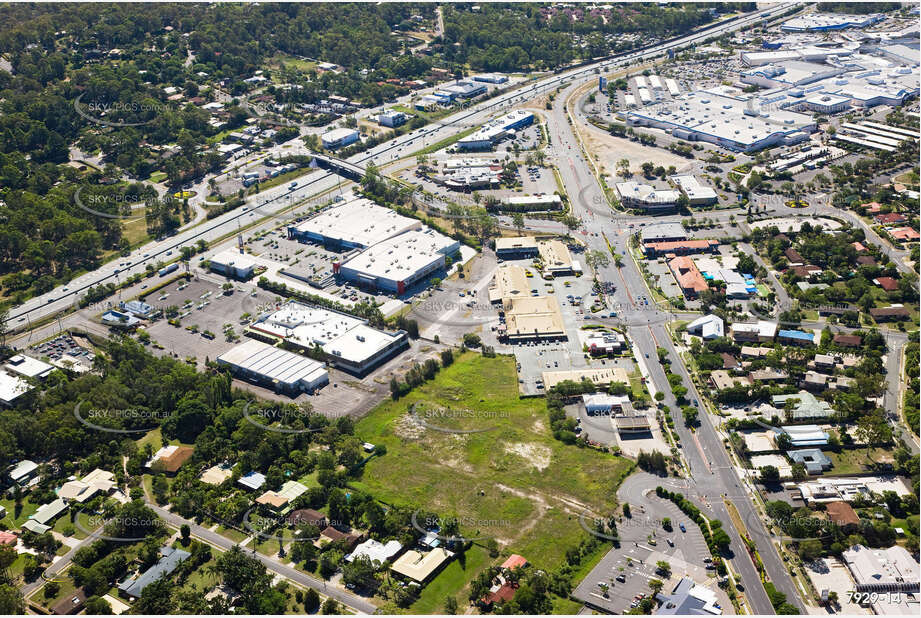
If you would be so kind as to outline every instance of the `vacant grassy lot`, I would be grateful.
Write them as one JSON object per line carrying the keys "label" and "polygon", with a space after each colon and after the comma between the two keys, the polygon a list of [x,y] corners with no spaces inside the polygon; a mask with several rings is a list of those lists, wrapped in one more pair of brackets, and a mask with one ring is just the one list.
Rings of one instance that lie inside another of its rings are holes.
{"label": "vacant grassy lot", "polygon": [[[610,514],[614,506],[616,487],[633,466],[628,460],[560,443],[550,434],[546,407],[543,399],[519,399],[514,359],[510,357],[485,358],[471,351],[459,357],[451,367],[441,370],[435,379],[396,402],[390,401],[379,406],[357,424],[356,433],[362,440],[387,446],[387,455],[370,460],[361,481],[354,484],[387,503],[425,509],[445,518],[458,518],[462,535],[496,539],[504,553],[520,553],[539,568],[552,571],[564,563],[566,549],[577,544],[585,533],[578,524],[578,515],[586,510],[598,515]],[[449,433],[444,428],[477,433]],[[415,417],[408,411],[416,403]]]}
{"label": "vacant grassy lot", "polygon": [[875,448],[871,450],[869,458],[865,447],[860,449],[843,450],[839,452],[825,452],[833,464],[832,473],[842,475],[859,473],[868,471],[876,464],[890,462],[894,462],[891,452],[880,448]]}

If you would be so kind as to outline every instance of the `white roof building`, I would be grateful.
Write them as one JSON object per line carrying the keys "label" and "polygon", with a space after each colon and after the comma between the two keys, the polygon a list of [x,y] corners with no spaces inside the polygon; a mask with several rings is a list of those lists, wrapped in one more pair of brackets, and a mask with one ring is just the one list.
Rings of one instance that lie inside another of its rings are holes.
{"label": "white roof building", "polygon": [[229,366],[233,372],[243,378],[255,381],[261,384],[270,385],[277,390],[289,393],[314,391],[329,382],[329,376],[324,364],[315,360],[254,340],[249,340],[234,347],[217,358],[218,364]]}
{"label": "white roof building", "polygon": [[34,387],[21,377],[0,371],[0,404],[7,406],[12,405],[15,400],[22,395],[32,390]]}
{"label": "white roof building", "polygon": [[19,375],[26,378],[43,379],[52,371],[55,370],[53,366],[40,360],[22,354],[18,354],[9,358],[4,368],[8,371]]}
{"label": "white roof building", "polygon": [[691,334],[700,336],[706,340],[717,338],[724,336],[724,322],[719,316],[711,315],[702,316],[689,323],[686,327],[687,332]]}
{"label": "white roof building", "polygon": [[459,251],[459,241],[442,235],[428,228],[421,230],[410,230],[371,246],[342,264],[334,265],[334,270],[347,279],[397,293],[403,293],[407,288],[445,265],[445,257]]}
{"label": "white roof building", "polygon": [[716,191],[710,187],[702,184],[697,177],[690,175],[676,175],[671,177],[672,180],[688,198],[691,205],[709,204],[717,202],[718,197]]}
{"label": "white roof building", "polygon": [[350,369],[361,371],[389,357],[391,352],[406,346],[406,333],[389,333],[372,328],[363,320],[352,316],[302,304],[292,301],[278,311],[262,317],[252,326],[253,330],[266,333],[283,339],[303,348],[312,348],[319,345],[328,356],[330,361]]}
{"label": "white roof building", "polygon": [[336,242],[346,247],[366,248],[410,230],[423,228],[421,221],[400,215],[393,210],[376,204],[370,200],[350,194],[338,204],[309,219],[289,228],[289,235],[319,242]]}
{"label": "white roof building", "polygon": [[630,401],[628,396],[617,396],[604,393],[593,393],[591,394],[583,394],[582,397],[586,410],[589,414],[604,413],[609,413],[613,411],[619,411],[623,410],[625,406],[630,406]]}
{"label": "white roof building", "polygon": [[712,91],[698,91],[679,96],[668,101],[627,111],[625,115],[629,125],[657,127],[667,131],[677,138],[710,142],[737,151],[751,151],[776,144],[793,143],[793,133],[814,131],[816,124],[811,116],[783,109],[763,108],[748,98]]}
{"label": "white roof building", "polygon": [[345,557],[347,562],[351,562],[358,558],[367,557],[373,562],[381,564],[391,559],[401,551],[402,546],[397,540],[391,540],[386,543],[381,543],[374,539],[370,538],[356,546],[353,552]]}
{"label": "white roof building", "polygon": [[680,194],[676,191],[668,189],[656,189],[650,185],[633,181],[627,181],[614,184],[621,200],[625,205],[648,208],[655,208],[672,207],[676,204]]}
{"label": "white roof building", "polygon": [[843,552],[842,556],[853,577],[859,592],[918,592],[919,564],[904,547],[897,545],[884,549],[872,549],[858,544]]}

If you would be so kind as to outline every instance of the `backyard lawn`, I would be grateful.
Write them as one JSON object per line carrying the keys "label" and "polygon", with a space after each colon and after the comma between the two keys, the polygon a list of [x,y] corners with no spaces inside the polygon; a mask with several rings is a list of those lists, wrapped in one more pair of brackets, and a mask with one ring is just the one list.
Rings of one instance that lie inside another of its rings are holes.
{"label": "backyard lawn", "polygon": [[872,449],[868,459],[866,447],[857,449],[845,450],[838,452],[825,452],[833,464],[832,472],[839,475],[843,475],[859,473],[868,471],[870,466],[876,463],[893,462],[892,452],[879,448]]}

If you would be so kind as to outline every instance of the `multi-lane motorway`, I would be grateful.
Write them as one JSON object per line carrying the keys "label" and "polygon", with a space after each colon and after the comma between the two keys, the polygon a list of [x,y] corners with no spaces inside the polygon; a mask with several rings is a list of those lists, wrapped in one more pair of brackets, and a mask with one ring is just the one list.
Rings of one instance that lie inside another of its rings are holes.
{"label": "multi-lane motorway", "polygon": [[[245,206],[160,241],[151,242],[127,256],[110,262],[68,283],[12,309],[9,315],[9,328],[16,330],[29,328],[31,323],[72,308],[89,288],[100,284],[115,283],[133,274],[144,272],[149,264],[175,259],[179,248],[193,244],[199,240],[211,241],[231,235],[255,221],[262,214],[272,214],[290,210],[296,203],[307,202],[312,197],[335,189],[340,180],[333,173],[318,171],[304,177],[296,189],[290,190],[286,185],[273,188],[249,198]],[[406,134],[349,158],[350,162],[362,165],[370,163],[381,165],[452,136],[461,129],[484,122],[495,112],[563,85],[593,77],[596,71],[639,63],[754,24],[787,11],[797,3],[777,4],[766,10],[753,12],[700,29],[691,34],[638,51],[614,56],[591,64],[525,83],[518,88],[460,111],[436,123],[431,124],[413,133]]]}
{"label": "multi-lane motorway", "polygon": [[[608,252],[602,230],[617,252],[627,255],[628,234],[597,206],[607,202],[587,162],[583,158],[569,124],[565,104],[569,93],[587,78],[593,78],[596,70],[628,66],[749,25],[788,10],[792,4],[776,6],[702,29],[693,34],[637,52],[622,55],[525,84],[519,88],[462,111],[411,134],[405,135],[348,159],[361,167],[371,163],[382,165],[394,159],[412,155],[413,151],[451,136],[465,127],[483,122],[495,111],[563,86],[564,90],[555,100],[549,127],[558,167],[567,193],[581,198],[573,201],[574,213],[587,223],[586,241],[592,249]],[[180,247],[226,237],[264,216],[280,214],[336,188],[340,177],[321,169],[304,176],[293,191],[283,185],[250,197],[245,206],[158,242],[154,242],[38,298],[34,298],[10,312],[10,326],[15,329],[70,308],[90,286],[111,282],[145,270],[147,265],[174,259]],[[748,526],[770,578],[792,603],[799,604],[799,594],[792,582],[733,467],[706,413],[696,433],[676,423],[693,480],[687,492],[711,517],[730,522],[723,499],[733,502]],[[599,275],[617,286],[613,301],[630,308],[622,313],[630,335],[643,355],[655,360],[657,347],[665,348],[675,370],[681,373],[694,399],[700,400],[664,326],[668,316],[653,305],[639,304],[634,296],[646,285],[633,260],[625,260],[623,268],[601,267]],[[758,613],[774,613],[753,564],[733,526],[726,526],[732,540],[734,570],[740,575],[753,610]],[[665,404],[677,409],[662,367],[655,361],[647,365],[654,387],[666,394]],[[352,598],[340,600],[365,612],[368,608]],[[274,572],[280,572],[279,565],[271,564]]]}

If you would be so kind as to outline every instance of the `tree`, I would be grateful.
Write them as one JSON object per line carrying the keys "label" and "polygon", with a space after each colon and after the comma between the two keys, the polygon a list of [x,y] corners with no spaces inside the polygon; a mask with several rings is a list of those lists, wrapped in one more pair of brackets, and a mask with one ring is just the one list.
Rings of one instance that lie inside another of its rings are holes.
{"label": "tree", "polygon": [[188,546],[190,542],[191,538],[191,530],[189,525],[184,523],[180,527],[180,532],[181,542],[183,546]]}
{"label": "tree", "polygon": [[721,528],[716,529],[711,536],[713,542],[721,551],[725,551],[729,548],[731,541],[729,535]]}
{"label": "tree", "polygon": [[512,222],[518,233],[520,235],[525,226],[524,220],[524,216],[521,212],[516,212],[512,214]]}
{"label": "tree", "polygon": [[321,613],[325,615],[333,615],[341,613],[339,603],[331,598],[327,598],[323,604],[321,609]]}
{"label": "tree", "polygon": [[371,559],[366,556],[361,556],[351,562],[345,562],[342,566],[343,580],[346,584],[350,584],[360,589],[371,591],[375,591],[378,586],[378,582],[376,578],[376,569]]}
{"label": "tree", "polygon": [[445,609],[445,613],[449,615],[453,615],[457,613],[458,605],[456,599],[452,596],[448,596],[445,601],[444,607]]}
{"label": "tree", "polygon": [[651,178],[654,172],[655,166],[652,162],[648,162],[641,163],[641,168],[644,174],[647,178]]}
{"label": "tree", "polygon": [[609,255],[600,250],[591,250],[586,253],[585,261],[594,270],[600,268],[607,267],[610,263]]}
{"label": "tree", "polygon": [[652,593],[654,595],[658,594],[662,589],[665,583],[658,579],[651,579],[649,582],[649,586]]}
{"label": "tree", "polygon": [[823,548],[821,542],[817,539],[810,539],[799,542],[798,553],[801,559],[805,562],[811,562],[822,555]]}
{"label": "tree", "polygon": [[663,560],[656,561],[656,572],[662,575],[667,578],[671,575],[671,567],[668,562]]}
{"label": "tree", "polygon": [[770,465],[766,465],[761,468],[760,476],[761,482],[766,483],[774,483],[778,482],[780,477],[778,469],[774,466]]}
{"label": "tree", "polygon": [[872,413],[865,415],[857,420],[856,434],[867,444],[867,457],[871,459],[872,446],[875,444],[888,443],[892,437],[892,430],[885,417],[882,409],[876,409]]}
{"label": "tree", "polygon": [[563,224],[571,231],[578,229],[581,225],[581,221],[576,217],[572,215],[565,215],[560,219]]}
{"label": "tree", "polygon": [[481,344],[481,340],[478,334],[472,333],[465,333],[463,337],[463,343],[465,347],[472,348],[478,348]]}
{"label": "tree", "polygon": [[87,599],[85,607],[87,615],[113,615],[113,611],[108,601],[99,596],[94,596]]}
{"label": "tree", "polygon": [[320,605],[320,598],[318,592],[312,588],[309,588],[304,594],[304,606],[306,613],[312,613],[316,612]]}

